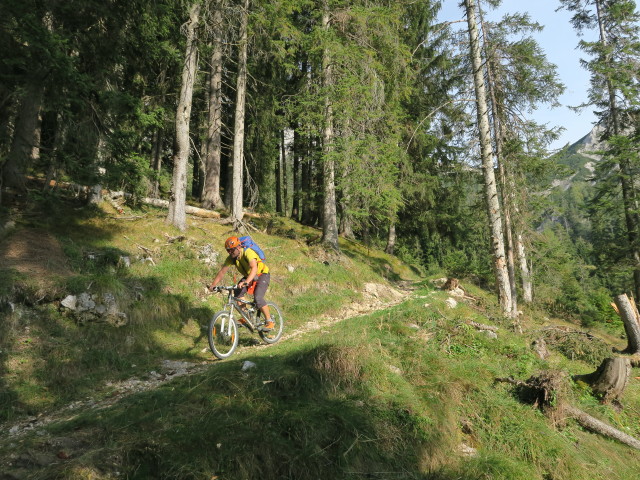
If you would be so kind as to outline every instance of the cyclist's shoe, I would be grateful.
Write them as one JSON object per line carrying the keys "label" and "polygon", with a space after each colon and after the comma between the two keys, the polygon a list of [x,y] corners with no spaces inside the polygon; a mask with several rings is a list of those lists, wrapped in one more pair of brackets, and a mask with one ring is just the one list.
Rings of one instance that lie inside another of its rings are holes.
{"label": "cyclist's shoe", "polygon": [[247,321],[243,318],[242,317],[237,320],[238,325],[241,326],[246,327],[247,325]]}
{"label": "cyclist's shoe", "polygon": [[261,330],[264,331],[270,331],[274,329],[275,328],[275,324],[273,320],[269,319],[265,321],[265,323],[261,326]]}

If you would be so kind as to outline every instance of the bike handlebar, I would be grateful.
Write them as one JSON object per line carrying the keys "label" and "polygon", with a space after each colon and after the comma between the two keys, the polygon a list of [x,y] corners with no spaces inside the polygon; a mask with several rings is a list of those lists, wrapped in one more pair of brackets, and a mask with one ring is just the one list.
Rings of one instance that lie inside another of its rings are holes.
{"label": "bike handlebar", "polygon": [[237,285],[233,285],[229,286],[217,286],[210,289],[213,292],[219,292],[223,290],[232,291],[237,288],[238,288]]}

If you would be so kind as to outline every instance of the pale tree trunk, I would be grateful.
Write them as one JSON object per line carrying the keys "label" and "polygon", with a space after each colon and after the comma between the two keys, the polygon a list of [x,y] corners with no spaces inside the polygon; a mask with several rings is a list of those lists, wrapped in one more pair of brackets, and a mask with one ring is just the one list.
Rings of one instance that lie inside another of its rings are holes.
{"label": "pale tree trunk", "polygon": [[191,6],[189,20],[186,24],[186,50],[182,76],[182,84],[176,116],[176,136],[174,156],[174,166],[171,193],[169,203],[169,212],[165,221],[181,230],[186,230],[186,214],[187,166],[190,147],[189,134],[189,125],[192,105],[193,89],[196,74],[197,60],[197,30],[201,6],[198,1]]}
{"label": "pale tree trunk", "polygon": [[[338,235],[335,178],[335,163],[332,157],[333,143],[333,114],[332,105],[330,97],[330,88],[332,84],[332,68],[331,60],[328,48],[325,48],[323,55],[323,85],[325,93],[325,105],[324,118],[325,122],[323,134],[323,212],[322,223],[323,229],[322,242],[335,250],[339,250]],[[329,8],[326,0],[323,4],[322,29],[328,31],[330,27],[329,18]]]}
{"label": "pale tree trunk", "polygon": [[532,275],[527,260],[523,237],[521,233],[517,233],[516,237],[519,266],[520,268],[521,277],[523,293],[523,299],[525,303],[531,303],[533,300],[533,296]]}
{"label": "pale tree trunk", "polygon": [[287,153],[289,150],[289,146],[292,141],[291,131],[285,128],[283,131],[283,138],[282,161],[282,173],[283,195],[283,207],[284,215],[287,216],[288,214],[289,198],[289,185],[288,170]]}
{"label": "pale tree trunk", "polygon": [[616,309],[622,320],[628,341],[628,345],[624,352],[634,355],[640,354],[640,320],[638,314],[637,308],[634,303],[632,303],[626,294],[616,296],[615,303]]}
{"label": "pale tree trunk", "polygon": [[284,183],[283,178],[285,147],[284,130],[280,130],[279,153],[276,171],[276,213],[286,216],[286,207],[284,207],[285,202],[284,197]]}
{"label": "pale tree trunk", "polygon": [[238,60],[238,70],[236,90],[236,101],[234,131],[233,152],[232,188],[231,207],[231,218],[234,223],[234,228],[240,229],[243,216],[243,171],[244,149],[244,129],[247,75],[247,39],[249,0],[245,0],[242,13],[240,28],[239,53]]}
{"label": "pale tree trunk", "polygon": [[491,143],[489,121],[478,32],[476,21],[476,9],[475,0],[465,0],[469,32],[470,48],[476,97],[479,136],[484,177],[485,193],[492,240],[492,247],[494,259],[494,268],[500,303],[503,314],[508,317],[513,318],[511,291],[509,283],[509,275],[507,270],[503,234],[501,211],[498,197],[493,160],[493,153]]}
{"label": "pale tree trunk", "polygon": [[293,175],[293,186],[292,205],[291,218],[297,221],[300,219],[300,200],[301,194],[300,149],[300,136],[297,128],[294,129],[293,150],[293,167],[292,171]]}
{"label": "pale tree trunk", "polygon": [[222,0],[217,0],[214,5],[213,18],[213,39],[208,94],[208,119],[206,145],[205,168],[206,172],[203,193],[201,200],[204,208],[213,209],[222,208],[224,205],[220,193],[221,151],[222,105],[222,12],[223,4]]}
{"label": "pale tree trunk", "polygon": [[394,254],[395,247],[396,241],[396,226],[395,222],[391,222],[388,231],[387,244],[385,249],[385,253],[392,255]]}
{"label": "pale tree trunk", "polygon": [[[485,42],[484,49],[486,58],[487,84],[491,100],[491,106],[493,118],[493,128],[496,158],[498,168],[499,180],[502,195],[504,219],[504,236],[507,267],[511,297],[511,310],[513,318],[517,318],[517,283],[516,276],[513,234],[511,216],[513,201],[514,185],[511,177],[508,172],[503,148],[507,135],[505,128],[504,105],[498,101],[498,92],[502,92],[502,84],[501,79],[497,73],[498,69],[493,67],[499,64],[494,53],[489,52]],[[489,37],[480,11],[481,26],[486,43]],[[519,323],[516,328],[521,331]]]}
{"label": "pale tree trunk", "polygon": [[40,82],[32,82],[27,85],[19,107],[11,147],[3,168],[3,186],[15,188],[19,190],[26,190],[25,175],[28,169],[39,157],[39,153],[41,130],[41,115],[44,87]]}

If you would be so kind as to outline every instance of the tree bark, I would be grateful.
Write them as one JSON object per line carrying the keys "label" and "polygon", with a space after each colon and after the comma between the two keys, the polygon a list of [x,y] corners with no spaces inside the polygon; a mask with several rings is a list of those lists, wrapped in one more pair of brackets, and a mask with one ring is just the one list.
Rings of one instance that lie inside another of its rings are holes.
{"label": "tree bark", "polygon": [[633,437],[612,427],[609,425],[591,416],[581,410],[571,406],[565,406],[565,412],[571,417],[577,420],[580,425],[587,429],[619,441],[633,448],[640,450],[640,440]]}
{"label": "tree bark", "polygon": [[222,10],[223,4],[222,0],[215,0],[213,15],[213,38],[208,93],[208,115],[205,164],[205,182],[201,200],[204,208],[217,209],[224,206],[220,193],[221,157],[222,102],[222,63],[223,59],[222,52]]}
{"label": "tree bark", "polygon": [[396,241],[396,227],[395,222],[391,222],[389,226],[387,240],[386,248],[385,249],[385,253],[392,255],[394,254],[395,245]]}
{"label": "tree bark", "polygon": [[522,234],[519,233],[516,235],[518,258],[520,269],[523,294],[523,299],[525,303],[531,303],[533,300],[533,292],[532,277],[527,260]]}
{"label": "tree bark", "polygon": [[297,128],[294,129],[293,150],[293,166],[292,170],[293,178],[293,184],[292,205],[291,218],[298,222],[300,218],[300,203],[301,191],[300,144],[300,135]]}
{"label": "tree bark", "polygon": [[[211,210],[186,205],[185,212],[192,215],[204,218],[219,218],[222,216],[218,212]],[[148,197],[144,197],[139,199],[140,202],[157,207],[164,208],[169,208],[170,202],[166,200]],[[112,200],[122,197],[130,197],[131,194],[121,191],[110,191],[105,196]]]}
{"label": "tree bark", "polygon": [[594,373],[583,375],[576,375],[573,379],[584,381],[590,385],[594,393],[602,398],[603,403],[608,403],[619,400],[622,396],[630,378],[631,370],[631,364],[629,358],[619,357],[605,359]]}
{"label": "tree bark", "polygon": [[[330,88],[332,84],[332,65],[328,46],[323,51],[323,82],[325,101],[323,140],[323,211],[322,224],[323,228],[322,243],[339,251],[335,179],[335,163],[332,157],[333,147],[333,109],[330,97]],[[330,30],[329,10],[328,3],[323,1],[322,29],[326,31]]]}
{"label": "tree bark", "polygon": [[[501,89],[500,84],[501,79],[497,77],[493,67],[497,61],[493,54],[486,63],[488,89],[490,94],[493,119],[496,160],[498,168],[499,180],[502,195],[504,219],[504,237],[507,268],[511,297],[511,303],[510,307],[513,318],[517,319],[517,295],[514,253],[514,246],[511,217],[513,192],[511,179],[508,175],[503,147],[506,140],[504,105],[498,103],[496,91]],[[482,21],[482,26],[485,42],[489,36]],[[516,328],[522,333],[519,323]]]}
{"label": "tree bark", "polygon": [[39,158],[41,115],[44,87],[40,82],[33,81],[26,86],[20,105],[16,121],[11,148],[8,155],[2,171],[3,181],[3,186],[14,188],[21,191],[26,189],[25,176],[30,165]]}
{"label": "tree bark", "polygon": [[176,117],[176,137],[174,157],[174,167],[168,214],[166,222],[181,230],[186,230],[186,214],[187,166],[190,147],[189,134],[189,125],[192,105],[193,89],[195,81],[197,62],[197,31],[201,6],[198,1],[191,6],[189,20],[186,25],[187,34],[185,60],[183,68],[181,89]]}
{"label": "tree bark", "polygon": [[479,136],[484,177],[485,194],[492,241],[493,262],[500,303],[503,313],[506,317],[513,318],[511,291],[509,283],[509,275],[507,270],[503,234],[502,220],[495,177],[493,153],[491,144],[489,120],[478,32],[476,21],[476,9],[475,0],[465,0],[470,46],[470,53],[473,66],[473,74],[476,97]]}
{"label": "tree bark", "polygon": [[234,128],[233,155],[232,187],[231,208],[231,217],[234,223],[234,228],[240,229],[243,216],[243,174],[244,152],[244,129],[247,75],[247,53],[249,0],[245,0],[241,15],[238,64],[238,70],[236,90],[236,102]]}
{"label": "tree bark", "polygon": [[629,298],[626,294],[615,296],[615,303],[618,312],[623,322],[628,341],[628,345],[624,352],[633,355],[640,353],[640,321],[638,317],[638,313],[636,307],[631,302]]}
{"label": "tree bark", "polygon": [[284,203],[283,197],[284,197],[283,187],[284,181],[283,183],[284,154],[285,150],[284,141],[284,130],[280,130],[280,134],[279,147],[279,151],[278,160],[276,168],[276,212],[281,215],[286,215],[286,208],[283,207]]}

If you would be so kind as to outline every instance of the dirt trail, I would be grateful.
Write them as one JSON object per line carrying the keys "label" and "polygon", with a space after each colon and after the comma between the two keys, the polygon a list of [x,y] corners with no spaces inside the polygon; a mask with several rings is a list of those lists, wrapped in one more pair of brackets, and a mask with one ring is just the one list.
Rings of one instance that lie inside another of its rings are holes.
{"label": "dirt trail", "polygon": [[[0,437],[16,440],[30,431],[37,431],[49,424],[54,422],[67,421],[88,410],[98,411],[114,404],[131,394],[147,391],[155,388],[175,378],[201,372],[218,362],[206,362],[198,364],[187,362],[164,360],[159,367],[159,371],[151,371],[146,379],[133,378],[120,382],[110,382],[105,385],[107,389],[112,391],[104,398],[90,398],[77,401],[52,411],[43,413],[35,417],[30,417],[17,422],[0,425]],[[311,321],[296,330],[285,333],[279,343],[315,331],[326,328],[335,323],[396,305],[407,299],[410,294],[410,288],[407,284],[399,286],[402,290],[385,285],[369,283],[364,285],[362,299],[344,307],[339,316],[325,316]],[[269,348],[274,345],[259,344],[259,348]]]}

